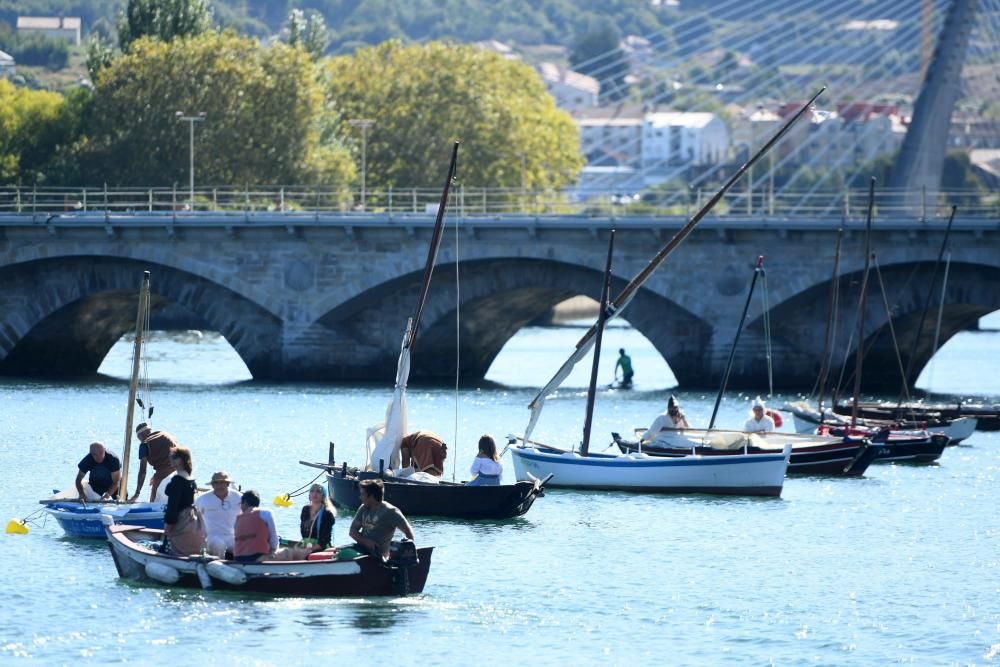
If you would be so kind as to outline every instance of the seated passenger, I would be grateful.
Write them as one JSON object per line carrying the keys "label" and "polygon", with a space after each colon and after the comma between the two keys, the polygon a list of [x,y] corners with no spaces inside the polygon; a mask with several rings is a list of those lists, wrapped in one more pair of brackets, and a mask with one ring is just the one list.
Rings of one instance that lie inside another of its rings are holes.
{"label": "seated passenger", "polygon": [[234,528],[234,560],[242,562],[254,562],[265,559],[277,549],[279,542],[273,516],[269,510],[260,510],[260,496],[255,490],[247,490],[241,497],[241,513],[237,516]]}
{"label": "seated passenger", "polygon": [[745,422],[744,431],[749,432],[775,432],[775,423],[772,417],[765,414],[765,405],[759,396],[753,401],[752,408],[751,417]]}
{"label": "seated passenger", "polygon": [[235,544],[234,531],[235,522],[241,510],[241,494],[231,487],[231,481],[227,473],[219,471],[213,474],[211,480],[212,492],[203,494],[196,499],[195,506],[201,512],[205,525],[207,537],[207,552],[220,558],[231,558]]}
{"label": "seated passenger", "polygon": [[[90,445],[88,454],[78,463],[78,474],[75,481],[75,485],[80,502],[103,500],[113,500],[118,491],[121,478],[121,463],[118,457],[107,450],[101,442],[95,442]],[[85,476],[88,476],[89,489],[84,488],[83,481]]]}
{"label": "seated passenger", "polygon": [[424,472],[439,477],[444,473],[444,461],[447,456],[447,446],[439,436],[433,432],[420,430],[409,434],[402,438],[400,446],[403,467],[413,466],[419,472]]}
{"label": "seated passenger", "polygon": [[499,485],[502,477],[503,468],[496,450],[496,444],[492,436],[485,434],[480,439],[478,445],[479,451],[470,469],[470,473],[477,476],[467,484],[470,486],[493,485]]}
{"label": "seated passenger", "polygon": [[654,439],[659,432],[666,429],[679,429],[690,428],[685,416],[681,411],[679,407],[679,403],[675,396],[671,395],[668,401],[667,410],[656,417],[650,427],[642,434],[641,439],[644,443]]}
{"label": "seated passenger", "polygon": [[320,484],[312,484],[309,493],[310,504],[303,508],[300,518],[300,530],[303,540],[311,550],[325,550],[330,546],[332,539],[332,533],[336,518],[336,511],[327,495],[326,489]]}
{"label": "seated passenger", "polygon": [[361,504],[350,527],[350,536],[365,552],[385,558],[388,556],[392,538],[397,528],[410,540],[414,540],[414,534],[411,526],[399,509],[387,502],[383,501],[384,489],[382,479],[368,479],[359,482]]}

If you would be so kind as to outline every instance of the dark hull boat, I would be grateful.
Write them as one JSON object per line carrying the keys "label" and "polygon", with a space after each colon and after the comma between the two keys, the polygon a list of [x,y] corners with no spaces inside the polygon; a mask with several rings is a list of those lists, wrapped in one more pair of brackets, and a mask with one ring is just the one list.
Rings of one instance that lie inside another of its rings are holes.
{"label": "dark hull boat", "polygon": [[124,579],[150,582],[185,588],[235,590],[276,595],[338,597],[397,596],[422,592],[429,572],[433,547],[418,548],[416,557],[403,562],[385,561],[369,555],[361,555],[344,560],[324,559],[297,561],[268,561],[253,563],[243,563],[199,556],[179,557],[162,554],[154,549],[162,537],[162,531],[123,525],[114,525],[107,528],[107,536],[119,576]]}
{"label": "dark hull boat", "polygon": [[[859,434],[872,433],[887,429],[905,432],[927,432],[944,434],[949,440],[949,444],[957,444],[972,435],[977,425],[977,419],[969,417],[961,417],[956,419],[944,420],[933,420],[926,422],[903,420],[890,421],[884,420],[859,418],[856,423]],[[837,429],[842,430],[850,426],[850,418],[833,412],[828,408],[824,408],[822,414],[816,409],[804,402],[785,403],[782,409],[792,413],[796,431],[800,433],[826,432],[822,429]]]}
{"label": "dark hull boat", "polygon": [[[828,438],[813,436],[798,442],[791,434],[766,434],[792,443],[791,456],[786,474],[860,477],[878,455],[880,447],[870,445],[867,441],[861,438]],[[775,452],[775,448],[755,446],[748,443],[744,447],[722,448],[696,442],[686,447],[670,440],[657,439],[653,443],[642,446],[641,451],[651,456],[680,457],[693,454],[704,456],[722,456],[736,454],[766,454]],[[623,453],[628,454],[640,451],[638,442],[625,441],[616,433],[612,433],[613,439]],[[690,435],[690,429],[683,432]]]}
{"label": "dark hull boat", "polygon": [[[385,492],[385,500],[396,506],[406,515],[437,516],[466,519],[506,519],[523,515],[530,509],[536,498],[544,495],[544,486],[548,479],[517,482],[513,484],[490,486],[471,486],[467,484],[447,482],[429,483],[382,475]],[[360,505],[358,482],[364,479],[373,479],[381,477],[378,473],[350,469],[345,466],[331,470],[327,478],[330,497],[338,506],[355,510]]]}
{"label": "dark hull boat", "polygon": [[950,442],[949,438],[943,434],[920,431],[893,430],[887,429],[874,430],[861,428],[850,429],[846,427],[824,427],[824,431],[831,435],[843,437],[849,435],[867,437],[879,450],[874,463],[889,462],[931,463],[939,459]]}
{"label": "dark hull boat", "polygon": [[[975,418],[977,422],[975,429],[981,431],[1000,431],[1000,405],[970,404],[941,404],[907,403],[900,404],[880,402],[861,402],[859,406],[859,416],[868,419],[895,420],[913,420],[931,423],[953,420],[965,417]],[[851,406],[847,404],[840,404],[835,407],[836,414],[847,415],[851,414]]]}

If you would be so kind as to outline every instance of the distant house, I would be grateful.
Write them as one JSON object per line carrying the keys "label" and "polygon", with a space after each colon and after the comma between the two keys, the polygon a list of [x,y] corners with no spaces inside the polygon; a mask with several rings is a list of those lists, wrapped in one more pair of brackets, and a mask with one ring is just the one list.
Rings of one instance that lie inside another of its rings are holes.
{"label": "distant house", "polygon": [[15,67],[15,59],[10,55],[3,51],[0,51],[0,78],[5,77],[11,77],[16,74]]}
{"label": "distant house", "polygon": [[81,17],[46,17],[18,16],[17,21],[17,31],[22,34],[43,34],[52,38],[63,39],[74,45],[79,45],[81,41]]}
{"label": "distant house", "polygon": [[644,170],[654,170],[668,166],[687,165],[691,166],[714,165],[726,161],[730,142],[728,127],[716,114],[704,112],[650,112],[643,120],[642,165]]}
{"label": "distant house", "polygon": [[557,106],[570,111],[596,106],[600,93],[600,84],[598,80],[587,75],[564,68],[550,62],[541,62],[537,68],[550,93],[555,99]]}

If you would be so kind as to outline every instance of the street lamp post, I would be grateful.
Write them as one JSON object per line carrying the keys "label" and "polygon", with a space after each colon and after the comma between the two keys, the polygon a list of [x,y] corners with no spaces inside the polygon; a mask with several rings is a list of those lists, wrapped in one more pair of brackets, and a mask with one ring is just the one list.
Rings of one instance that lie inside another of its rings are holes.
{"label": "street lamp post", "polygon": [[206,112],[200,112],[195,115],[187,115],[182,111],[177,111],[175,115],[178,121],[189,122],[189,206],[192,212],[194,209],[194,123],[205,121],[206,116]]}
{"label": "street lamp post", "polygon": [[362,151],[361,174],[361,197],[362,211],[366,210],[366,162],[367,140],[367,130],[374,125],[375,121],[371,119],[351,119],[347,122],[353,127],[360,127],[362,132]]}

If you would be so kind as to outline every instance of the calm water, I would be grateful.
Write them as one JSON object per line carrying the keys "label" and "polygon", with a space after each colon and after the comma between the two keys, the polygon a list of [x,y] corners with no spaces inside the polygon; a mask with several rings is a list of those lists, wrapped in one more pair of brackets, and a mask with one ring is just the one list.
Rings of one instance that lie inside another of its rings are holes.
{"label": "calm water", "polygon": [[[54,522],[34,527],[28,536],[0,536],[0,581],[5,598],[0,626],[0,662],[26,657],[48,665],[93,662],[260,664],[376,659],[383,664],[511,664],[682,664],[955,665],[1000,663],[1000,434],[978,434],[931,466],[876,466],[862,479],[788,479],[781,499],[731,499],[550,491],[526,517],[501,523],[413,519],[419,543],[437,545],[426,594],[406,599],[334,600],[273,599],[173,590],[119,582],[106,544],[69,540]],[[173,432],[192,448],[198,480],[221,468],[268,499],[308,483],[316,472],[296,462],[325,459],[329,439],[337,443],[337,459],[360,460],[364,428],[381,419],[390,388],[255,384],[224,340],[157,337],[150,346],[156,426]],[[10,518],[25,516],[54,488],[70,485],[89,441],[99,438],[121,453],[129,348],[119,343],[102,367],[103,378],[76,384],[0,380],[0,503]],[[523,430],[533,387],[543,384],[582,331],[532,329],[512,340],[488,377],[506,386],[471,390],[410,390],[411,425],[434,429],[457,443],[457,477],[465,477],[477,436]],[[604,448],[610,432],[644,424],[662,408],[674,376],[637,333],[618,328],[608,335],[607,349],[628,348],[637,368],[637,391],[600,393],[595,419],[596,449]],[[934,390],[1000,400],[1000,334],[964,334],[949,342],[920,381]],[[579,371],[547,406],[535,437],[569,446],[579,439],[587,370]],[[712,395],[677,392],[692,422],[706,423]],[[751,397],[733,395],[723,405],[719,424],[741,425]],[[293,533],[300,506],[275,510],[282,533]],[[611,382],[615,354],[602,367],[602,382]],[[341,517],[335,532],[345,542],[348,518]]]}

